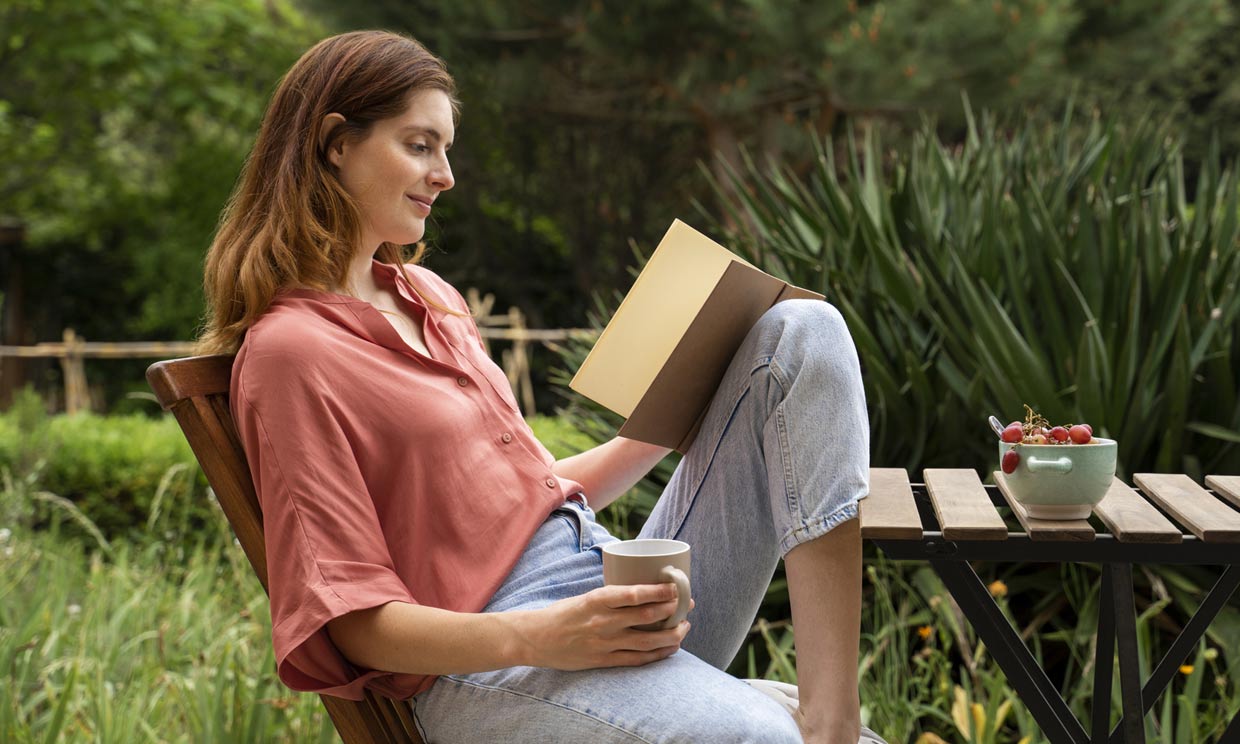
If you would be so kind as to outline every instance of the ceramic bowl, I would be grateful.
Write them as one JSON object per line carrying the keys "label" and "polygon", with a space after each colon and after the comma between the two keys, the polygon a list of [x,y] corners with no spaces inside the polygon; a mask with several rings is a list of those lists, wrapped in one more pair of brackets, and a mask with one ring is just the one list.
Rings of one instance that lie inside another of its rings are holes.
{"label": "ceramic bowl", "polygon": [[1007,451],[1016,451],[1020,458],[1014,471],[1003,476],[1012,496],[1024,507],[1030,517],[1041,519],[1087,519],[1095,505],[1103,498],[1110,487],[1115,473],[1117,448],[1114,440],[1095,437],[1087,444],[1016,444],[999,442],[1000,462]]}

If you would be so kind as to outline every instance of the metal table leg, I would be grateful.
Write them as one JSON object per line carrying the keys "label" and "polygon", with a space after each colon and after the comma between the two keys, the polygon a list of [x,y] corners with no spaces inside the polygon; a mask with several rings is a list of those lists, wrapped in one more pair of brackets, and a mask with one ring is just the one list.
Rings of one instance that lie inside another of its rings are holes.
{"label": "metal table leg", "polygon": [[1240,744],[1240,715],[1236,715],[1232,720],[1223,734],[1215,744]]}
{"label": "metal table leg", "polygon": [[1102,574],[1094,668],[1094,683],[1091,703],[1092,722],[1090,742],[1094,744],[1103,744],[1107,742],[1110,731],[1112,678],[1115,648],[1115,623],[1112,590],[1113,577],[1109,564],[1104,564]]}
{"label": "metal table leg", "polygon": [[1138,662],[1138,649],[1136,635],[1136,620],[1131,563],[1106,564],[1105,569],[1112,571],[1112,599],[1115,615],[1117,650],[1119,658],[1120,681],[1123,716],[1118,728],[1126,744],[1144,744],[1144,711]]}
{"label": "metal table leg", "polygon": [[967,562],[931,559],[931,564],[969,619],[1022,701],[1037,721],[1044,735],[1054,744],[1087,744],[1087,738],[1083,728],[995,602],[976,573]]}
{"label": "metal table leg", "polygon": [[[1240,584],[1240,567],[1233,565],[1226,568],[1152,673],[1141,691],[1142,717],[1150,711],[1169,685],[1179,667],[1185,662],[1218,613],[1222,609]],[[1229,744],[1240,744],[1240,726],[1234,720],[1220,741]],[[1118,725],[1109,738],[1110,744],[1119,744],[1122,740]],[[1129,565],[1129,585],[1131,594],[1131,569]],[[1107,571],[1104,567],[1104,583]],[[1229,735],[1236,738],[1228,739]]]}

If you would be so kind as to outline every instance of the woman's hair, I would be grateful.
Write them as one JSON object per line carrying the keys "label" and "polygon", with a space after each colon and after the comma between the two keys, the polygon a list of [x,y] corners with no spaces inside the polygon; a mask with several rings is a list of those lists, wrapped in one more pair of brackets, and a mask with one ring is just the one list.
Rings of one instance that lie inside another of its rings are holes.
{"label": "woman's hair", "polygon": [[[362,141],[376,122],[404,113],[412,92],[438,89],[450,98],[454,118],[459,112],[454,82],[441,61],[412,38],[388,32],[358,31],[326,38],[307,51],[281,80],[266,111],[255,145],[246,161],[238,183],[221,216],[219,228],[206,256],[204,282],[207,313],[205,328],[196,345],[196,354],[235,353],[246,330],[266,311],[278,289],[293,284],[328,291],[343,285],[361,235],[360,210],[341,184],[326,154],[341,138]],[[405,263],[420,263],[426,248],[421,242],[411,257],[397,244],[383,243],[375,255],[381,262],[395,264],[403,274]],[[323,137],[324,118],[333,111],[346,119]],[[432,306],[455,315],[462,314],[424,298]]]}

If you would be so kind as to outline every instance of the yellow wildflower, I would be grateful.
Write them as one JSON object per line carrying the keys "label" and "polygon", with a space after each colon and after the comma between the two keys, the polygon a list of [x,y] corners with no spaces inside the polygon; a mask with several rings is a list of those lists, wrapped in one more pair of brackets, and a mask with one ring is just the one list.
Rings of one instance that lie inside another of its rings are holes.
{"label": "yellow wildflower", "polygon": [[933,628],[929,624],[924,626],[920,626],[917,630],[918,635],[921,639],[926,640],[930,638],[933,633]]}
{"label": "yellow wildflower", "polygon": [[1180,674],[1189,675],[1193,673],[1194,669],[1193,665],[1186,664],[1179,667]]}
{"label": "yellow wildflower", "polygon": [[967,712],[968,704],[966,693],[964,689],[958,685],[953,688],[953,701],[950,712],[953,721],[961,735],[967,738],[971,738],[970,725]]}
{"label": "yellow wildflower", "polygon": [[1006,596],[1008,589],[1007,585],[1002,580],[997,580],[988,585],[988,589],[990,594],[995,597],[1001,597]]}
{"label": "yellow wildflower", "polygon": [[984,706],[980,703],[974,702],[970,706],[974,728],[974,736],[980,738],[984,732],[986,727],[986,714]]}

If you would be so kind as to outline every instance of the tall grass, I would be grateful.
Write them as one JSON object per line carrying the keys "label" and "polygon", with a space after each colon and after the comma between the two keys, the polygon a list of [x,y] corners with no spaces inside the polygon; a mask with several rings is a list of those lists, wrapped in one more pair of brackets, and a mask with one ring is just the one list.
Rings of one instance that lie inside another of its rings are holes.
{"label": "tall grass", "polygon": [[[105,538],[86,512],[44,488],[46,459],[38,453],[48,429],[98,425],[91,417],[46,419],[38,402],[27,395],[11,416],[23,436],[16,469],[0,467],[0,701],[0,743],[89,742],[127,744],[142,742],[327,742],[340,741],[317,695],[290,692],[276,678],[268,600],[209,491],[168,488],[173,479],[202,478],[198,470],[187,474],[181,464],[172,465],[140,501],[151,507],[123,537]],[[529,422],[557,457],[578,450],[589,442],[554,418],[537,416]],[[185,520],[186,512],[202,513],[204,507],[211,520]]]}
{"label": "tall grass", "polygon": [[196,548],[182,554],[155,540],[141,548],[116,540],[106,556],[95,543],[62,535],[54,518],[52,530],[35,532],[21,527],[0,531],[0,726],[0,742],[89,742],[131,744],[138,742],[263,742],[286,740],[331,742],[339,740],[317,697],[289,692],[275,678],[266,596],[239,548],[234,546],[221,518],[214,535],[201,535]]}
{"label": "tall grass", "polygon": [[[221,515],[192,539],[151,540],[143,545],[116,539],[106,554],[94,540],[59,530],[67,515],[51,512],[48,531],[17,524],[0,527],[0,742],[200,742],[337,741],[335,732],[317,697],[286,690],[275,677],[267,600]],[[1039,740],[1036,724],[1006,686],[1006,681],[928,566],[898,563],[867,554],[861,664],[863,719],[893,742],[1022,742]],[[1004,609],[1015,598],[1040,598],[1019,608],[1019,616],[1035,618],[1021,627],[1036,655],[1053,670],[1075,714],[1088,721],[1092,632],[1097,610],[1094,567],[1070,566],[1033,571],[1018,567],[985,577]],[[1223,653],[1240,645],[1240,613],[1228,607],[1147,724],[1150,742],[1206,741],[1217,735],[1240,707],[1234,656]],[[1160,575],[1144,574],[1138,623],[1142,671],[1146,674],[1211,577],[1204,571],[1199,578],[1177,575],[1169,584]],[[796,682],[792,627],[767,607],[730,672],[743,676]],[[786,585],[777,579],[771,594],[786,601]],[[0,500],[15,498],[15,492],[0,490]],[[563,429],[543,423],[544,435]],[[1109,705],[1119,711],[1118,688]]]}

